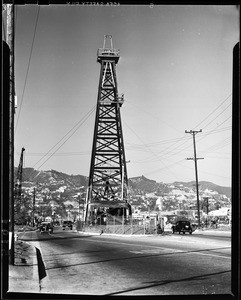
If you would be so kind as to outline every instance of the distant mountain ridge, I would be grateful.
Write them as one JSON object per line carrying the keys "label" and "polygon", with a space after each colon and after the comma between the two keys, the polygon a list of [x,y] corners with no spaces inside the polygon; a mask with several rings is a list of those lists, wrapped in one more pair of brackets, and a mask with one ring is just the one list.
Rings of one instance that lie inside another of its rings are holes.
{"label": "distant mountain ridge", "polygon": [[[70,188],[72,187],[75,188],[80,187],[87,188],[88,182],[88,177],[81,175],[69,175],[65,173],[54,170],[40,171],[36,170],[33,168],[23,168],[23,186],[40,184],[43,185],[64,185]],[[165,194],[165,193],[169,193],[171,189],[175,188],[190,189],[195,189],[195,181],[187,182],[181,182],[177,181],[172,183],[159,183],[154,180],[149,179],[144,176],[139,176],[137,177],[129,178],[129,187],[131,193],[140,194],[151,193],[155,192],[157,196],[161,196]],[[207,189],[217,192],[219,194],[226,195],[229,199],[231,196],[231,187],[226,187],[217,185],[211,182],[205,181],[199,181],[199,188],[201,192]],[[15,168],[15,176],[17,172],[17,168]]]}
{"label": "distant mountain ridge", "polygon": [[[199,181],[199,188],[203,190],[207,189],[211,190],[216,191],[220,194],[223,194],[230,198],[231,196],[231,187],[220,186],[211,182],[205,181]],[[173,182],[175,183],[173,184],[178,183],[182,184],[188,187],[197,185],[196,184],[195,180],[190,182]]]}

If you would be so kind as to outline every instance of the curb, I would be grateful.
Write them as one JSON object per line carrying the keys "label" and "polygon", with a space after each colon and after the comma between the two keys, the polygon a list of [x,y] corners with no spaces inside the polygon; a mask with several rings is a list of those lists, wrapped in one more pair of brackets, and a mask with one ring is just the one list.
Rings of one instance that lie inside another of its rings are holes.
{"label": "curb", "polygon": [[44,264],[42,259],[42,255],[40,250],[36,247],[27,242],[18,240],[15,243],[15,261],[14,265],[9,265],[9,292],[22,292],[39,293],[41,290],[41,280],[46,276],[47,276]]}
{"label": "curb", "polygon": [[[79,233],[78,234],[88,235],[92,235],[112,236],[131,237],[152,237],[161,236],[172,235],[172,231],[167,230],[160,234],[124,234],[106,233],[97,232],[85,231],[80,231],[76,230],[75,232]],[[230,231],[206,230],[196,230],[192,233],[194,233],[207,236],[215,235],[218,236],[230,236],[231,238],[231,233]]]}
{"label": "curb", "polygon": [[161,236],[169,234],[169,232],[165,232],[161,234],[123,234],[107,233],[96,232],[86,231],[76,231],[77,233],[87,235],[95,235],[100,236],[98,235],[107,236],[112,236],[129,237],[146,237]]}
{"label": "curb", "polygon": [[9,292],[39,292],[40,287],[39,286],[38,264],[37,259],[35,247],[28,243],[23,241],[15,241],[15,260],[14,265],[9,265]]}

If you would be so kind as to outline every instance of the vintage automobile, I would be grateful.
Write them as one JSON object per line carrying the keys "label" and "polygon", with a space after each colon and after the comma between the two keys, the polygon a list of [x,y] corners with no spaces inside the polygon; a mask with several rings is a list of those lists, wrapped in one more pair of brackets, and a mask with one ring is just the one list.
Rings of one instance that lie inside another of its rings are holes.
{"label": "vintage automobile", "polygon": [[192,234],[193,230],[189,221],[177,221],[172,227],[172,233],[178,232],[180,235],[181,231],[184,235],[187,232],[189,232],[189,234]]}
{"label": "vintage automobile", "polygon": [[63,228],[64,231],[67,227],[68,228],[72,230],[73,226],[73,222],[71,221],[64,221],[62,226]]}
{"label": "vintage automobile", "polygon": [[39,226],[40,234],[44,233],[45,232],[49,233],[53,233],[53,226],[51,222],[42,222]]}

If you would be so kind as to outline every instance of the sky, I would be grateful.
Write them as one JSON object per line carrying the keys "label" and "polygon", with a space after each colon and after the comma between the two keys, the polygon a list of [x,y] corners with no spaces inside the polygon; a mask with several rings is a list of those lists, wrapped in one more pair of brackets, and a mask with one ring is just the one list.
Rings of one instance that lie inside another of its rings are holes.
{"label": "sky", "polygon": [[103,47],[104,35],[112,35],[114,48],[120,49],[120,59],[117,65],[118,92],[124,94],[125,101],[121,109],[121,116],[126,157],[128,177],[144,176],[158,182],[171,183],[175,181],[189,182],[195,180],[195,167],[194,160],[186,160],[194,157],[193,136],[184,130],[203,130],[195,135],[197,157],[202,159],[198,159],[198,181],[209,181],[222,186],[231,186],[232,112],[232,62],[233,48],[239,40],[239,10],[233,5],[220,6],[206,5],[153,5],[104,6],[58,5],[41,6],[35,5],[15,6],[15,79],[17,102],[15,117],[15,145],[14,166],[18,166],[22,147],[25,147],[24,166],[44,171],[52,169],[69,174],[89,176],[90,165],[100,69],[100,65],[97,61],[97,49]]}

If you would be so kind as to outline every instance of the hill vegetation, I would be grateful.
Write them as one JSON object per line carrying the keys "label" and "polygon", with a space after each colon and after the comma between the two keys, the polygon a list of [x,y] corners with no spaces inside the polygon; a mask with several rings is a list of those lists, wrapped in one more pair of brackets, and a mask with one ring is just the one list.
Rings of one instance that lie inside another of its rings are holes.
{"label": "hill vegetation", "polygon": [[[33,197],[35,201],[35,213],[38,215],[42,214],[46,216],[53,214],[66,217],[69,211],[75,212],[75,218],[78,210],[83,208],[88,184],[88,177],[81,175],[69,175],[55,170],[39,171],[32,168],[24,168],[23,173],[22,192],[21,203],[15,203],[16,208],[16,212],[24,212],[19,219],[25,219],[30,216],[33,208]],[[190,209],[191,206],[195,206],[195,202],[196,194],[194,181],[188,182],[159,183],[144,176],[134,177],[129,179],[129,201],[134,210],[144,211],[151,210],[160,210]],[[231,189],[230,187],[219,186],[213,183],[205,181],[199,181],[200,206],[205,210],[205,198],[209,198],[209,210],[216,209],[226,205],[230,205]],[[15,168],[15,177],[17,173],[17,168]]]}

